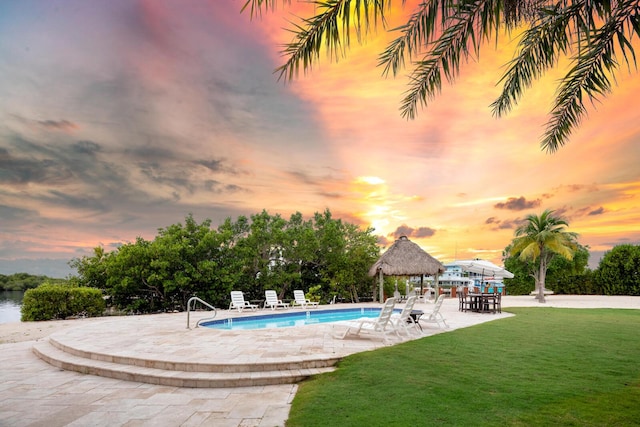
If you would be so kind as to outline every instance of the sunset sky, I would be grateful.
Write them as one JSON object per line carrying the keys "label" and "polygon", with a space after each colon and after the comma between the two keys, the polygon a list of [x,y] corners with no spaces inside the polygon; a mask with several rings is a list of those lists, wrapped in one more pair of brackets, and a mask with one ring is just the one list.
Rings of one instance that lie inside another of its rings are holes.
{"label": "sunset sky", "polygon": [[[373,228],[381,243],[392,242],[403,233],[442,262],[480,257],[501,264],[501,253],[513,237],[514,229],[526,215],[552,209],[564,216],[582,244],[590,247],[592,268],[605,250],[622,243],[640,244],[640,74],[622,65],[613,94],[589,107],[589,115],[564,148],[553,154],[542,152],[539,145],[561,72],[552,72],[528,91],[519,106],[504,118],[494,119],[489,106],[501,90],[497,83],[514,51],[515,41],[487,45],[480,57],[463,66],[455,85],[445,84],[441,95],[412,122],[400,117],[399,106],[407,84],[406,71],[396,78],[383,78],[376,59],[393,37],[381,28],[362,46],[354,38],[348,57],[333,63],[324,59],[313,71],[289,84],[278,82],[273,70],[283,62],[279,50],[292,37],[285,29],[300,4],[253,20],[240,10],[245,0],[66,0],[0,1],[0,273],[27,272],[62,277],[72,272],[65,263],[102,245],[108,251],[139,236],[153,240],[159,228],[180,222],[191,212],[198,222],[210,218],[216,227],[223,219],[267,211],[287,218],[297,210],[308,216],[329,208],[336,218]],[[388,16],[390,29],[402,22],[413,9],[396,2],[398,9]]]}

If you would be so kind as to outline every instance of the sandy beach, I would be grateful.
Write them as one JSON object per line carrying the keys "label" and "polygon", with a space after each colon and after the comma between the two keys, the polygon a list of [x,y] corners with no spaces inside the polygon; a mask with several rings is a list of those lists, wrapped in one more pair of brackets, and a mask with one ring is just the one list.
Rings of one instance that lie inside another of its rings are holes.
{"label": "sandy beach", "polygon": [[99,320],[104,320],[104,316],[97,318],[60,320],[33,322],[16,322],[0,324],[0,344],[39,340],[64,329],[69,327],[73,327]]}

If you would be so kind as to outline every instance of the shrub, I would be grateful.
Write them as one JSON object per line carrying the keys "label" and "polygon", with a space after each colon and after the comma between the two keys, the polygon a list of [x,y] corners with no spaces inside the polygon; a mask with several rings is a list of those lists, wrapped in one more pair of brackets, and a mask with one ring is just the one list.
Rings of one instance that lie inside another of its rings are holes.
{"label": "shrub", "polygon": [[45,283],[37,288],[28,290],[25,293],[21,310],[21,321],[36,321],[58,319],[65,319],[72,316],[84,315],[89,316],[99,316],[105,311],[105,303],[102,297],[102,293],[98,289],[83,287],[73,287],[66,285],[56,285],[49,283]]}
{"label": "shrub", "polygon": [[305,297],[311,301],[318,302],[321,300],[321,291],[322,287],[321,285],[317,285],[315,286],[311,286],[305,296]]}
{"label": "shrub", "polygon": [[604,254],[594,275],[594,282],[604,295],[630,295],[635,296],[640,295],[640,245],[623,244],[616,246]]}
{"label": "shrub", "polygon": [[553,285],[549,286],[555,293],[560,294],[587,295],[598,294],[601,293],[595,285],[593,281],[593,272],[590,270],[586,270],[584,274],[578,275],[567,275],[558,277]]}
{"label": "shrub", "polygon": [[527,295],[535,289],[535,285],[534,281],[532,277],[526,277],[522,278],[518,277],[513,279],[508,279],[504,281],[507,295]]}

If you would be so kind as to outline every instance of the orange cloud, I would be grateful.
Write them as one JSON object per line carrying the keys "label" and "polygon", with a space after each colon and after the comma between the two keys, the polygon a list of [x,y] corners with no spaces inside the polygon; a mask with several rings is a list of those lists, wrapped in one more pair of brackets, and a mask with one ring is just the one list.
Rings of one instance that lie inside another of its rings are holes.
{"label": "orange cloud", "polygon": [[68,132],[72,132],[78,130],[79,126],[75,123],[71,122],[67,120],[46,120],[42,121],[37,121],[38,125],[45,129],[50,130]]}

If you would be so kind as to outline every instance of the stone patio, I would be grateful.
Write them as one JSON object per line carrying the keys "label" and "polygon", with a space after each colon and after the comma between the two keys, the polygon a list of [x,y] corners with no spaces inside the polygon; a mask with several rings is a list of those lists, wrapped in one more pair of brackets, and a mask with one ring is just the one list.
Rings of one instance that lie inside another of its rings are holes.
{"label": "stone patio", "polygon": [[[244,382],[224,383],[224,387],[208,387],[179,380],[188,372],[191,379],[216,373],[227,374],[249,373],[248,378],[260,378],[261,372],[299,371],[301,378],[330,369],[332,362],[346,355],[378,348],[384,345],[380,340],[355,338],[341,340],[334,337],[334,327],[328,324],[260,331],[223,331],[204,328],[186,329],[186,313],[87,319],[36,341],[0,344],[2,367],[0,375],[0,426],[283,426],[297,388],[295,383],[243,386]],[[146,369],[177,369],[176,382],[169,385],[130,381],[131,377],[109,378],[59,369],[38,358],[33,351],[53,351],[102,363],[115,363],[126,370],[136,366]],[[546,306],[589,308],[593,307],[640,308],[640,297],[592,297],[555,295],[549,297]],[[510,316],[508,313],[496,314],[459,313],[457,299],[447,299],[443,305],[442,311],[450,327],[448,331]],[[512,306],[540,306],[530,297],[503,297],[503,309]],[[432,324],[423,326],[425,336],[446,331]],[[218,317],[251,315],[220,310]],[[319,367],[303,366],[307,361],[314,365],[319,361],[331,362]],[[192,316],[192,323],[208,314],[199,312]],[[417,304],[415,308],[429,311],[429,304]]]}

